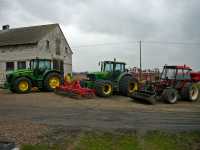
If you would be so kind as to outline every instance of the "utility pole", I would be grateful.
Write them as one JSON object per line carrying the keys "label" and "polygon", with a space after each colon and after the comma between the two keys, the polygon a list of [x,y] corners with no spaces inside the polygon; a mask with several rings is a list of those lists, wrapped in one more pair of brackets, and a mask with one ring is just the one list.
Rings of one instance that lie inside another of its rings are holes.
{"label": "utility pole", "polygon": [[142,57],[141,54],[142,56],[141,51],[141,39],[139,42],[140,55],[140,82],[142,79]]}

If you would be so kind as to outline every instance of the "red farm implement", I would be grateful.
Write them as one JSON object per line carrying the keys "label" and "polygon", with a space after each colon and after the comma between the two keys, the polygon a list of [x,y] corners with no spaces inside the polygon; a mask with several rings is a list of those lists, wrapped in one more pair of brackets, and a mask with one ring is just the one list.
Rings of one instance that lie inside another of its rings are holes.
{"label": "red farm implement", "polygon": [[95,90],[87,88],[85,88],[81,87],[80,82],[79,80],[74,80],[76,81],[69,82],[65,81],[63,85],[61,85],[55,89],[55,93],[60,95],[67,96],[73,98],[91,98],[95,97]]}

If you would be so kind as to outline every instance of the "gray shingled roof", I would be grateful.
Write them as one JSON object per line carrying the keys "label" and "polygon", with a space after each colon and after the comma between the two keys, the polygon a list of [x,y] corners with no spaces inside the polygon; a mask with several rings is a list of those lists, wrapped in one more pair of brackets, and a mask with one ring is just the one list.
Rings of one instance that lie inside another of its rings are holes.
{"label": "gray shingled roof", "polygon": [[57,24],[47,24],[49,25],[32,26],[28,27],[16,28],[5,30],[0,30],[0,46],[8,46],[15,45],[28,44],[32,44],[36,43],[50,31],[56,27],[60,25]]}

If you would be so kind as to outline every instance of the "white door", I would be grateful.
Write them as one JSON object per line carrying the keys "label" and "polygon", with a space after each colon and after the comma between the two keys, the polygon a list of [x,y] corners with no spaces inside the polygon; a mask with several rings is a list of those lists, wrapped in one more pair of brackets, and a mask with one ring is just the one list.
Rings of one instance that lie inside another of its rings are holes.
{"label": "white door", "polygon": [[6,80],[6,77],[5,64],[4,62],[0,62],[0,86],[1,88]]}

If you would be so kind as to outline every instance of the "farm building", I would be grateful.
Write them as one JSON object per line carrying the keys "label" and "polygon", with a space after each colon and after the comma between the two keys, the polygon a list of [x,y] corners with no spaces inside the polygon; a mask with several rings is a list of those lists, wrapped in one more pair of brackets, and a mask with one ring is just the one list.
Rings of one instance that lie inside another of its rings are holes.
{"label": "farm building", "polygon": [[64,73],[72,73],[72,51],[59,25],[60,24],[49,24],[47,25],[34,26],[28,27],[16,28],[10,29],[8,25],[3,26],[0,32],[0,86],[4,83],[6,79],[6,71],[12,71],[16,69],[22,69],[29,68],[29,60],[37,58],[45,59],[49,59],[53,60],[52,65],[55,69],[59,69],[64,71]]}

